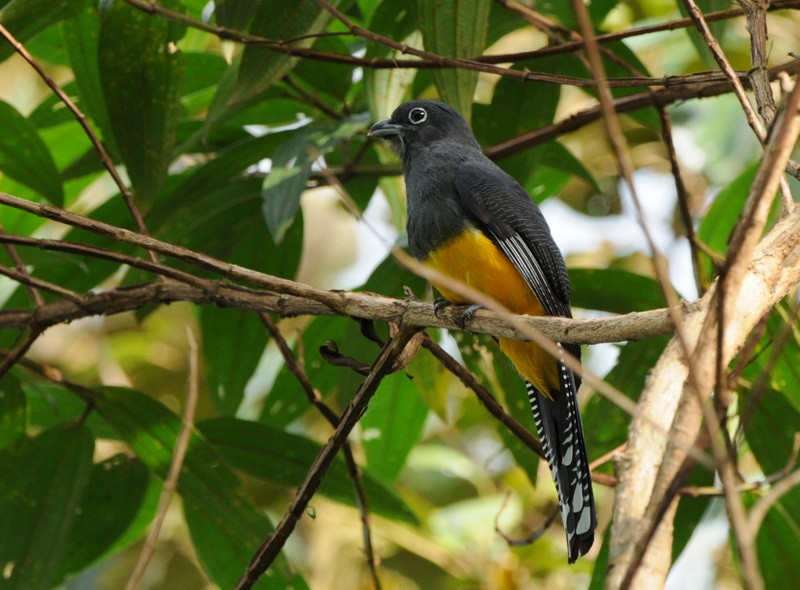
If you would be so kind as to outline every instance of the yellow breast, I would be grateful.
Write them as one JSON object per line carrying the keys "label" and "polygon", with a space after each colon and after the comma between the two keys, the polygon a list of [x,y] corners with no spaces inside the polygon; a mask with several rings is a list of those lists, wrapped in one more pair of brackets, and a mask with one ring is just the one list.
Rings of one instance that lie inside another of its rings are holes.
{"label": "yellow breast", "polygon": [[[487,295],[515,314],[544,315],[544,310],[539,300],[507,257],[478,229],[470,229],[434,250],[425,261],[426,265]],[[521,375],[546,394],[558,390],[557,363],[536,344],[501,338],[499,344]],[[453,303],[466,304],[471,302],[449,289],[433,283],[444,297]]]}

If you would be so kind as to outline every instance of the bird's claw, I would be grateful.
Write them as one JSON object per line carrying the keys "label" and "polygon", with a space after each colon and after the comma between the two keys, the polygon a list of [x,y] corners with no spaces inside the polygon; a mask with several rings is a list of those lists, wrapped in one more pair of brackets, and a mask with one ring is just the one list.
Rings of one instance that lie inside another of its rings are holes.
{"label": "bird's claw", "polygon": [[447,307],[452,305],[450,301],[443,297],[438,297],[433,301],[434,311],[434,315],[438,318],[442,310]]}
{"label": "bird's claw", "polygon": [[467,328],[467,324],[472,318],[475,313],[479,310],[483,308],[483,306],[479,304],[473,304],[468,307],[460,316],[456,321],[460,328],[465,329]]}

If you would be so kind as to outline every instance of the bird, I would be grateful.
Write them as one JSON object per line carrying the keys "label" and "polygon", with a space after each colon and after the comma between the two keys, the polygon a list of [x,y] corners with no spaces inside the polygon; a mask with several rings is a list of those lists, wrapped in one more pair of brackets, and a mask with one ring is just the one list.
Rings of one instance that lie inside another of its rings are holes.
{"label": "bird", "polygon": [[[398,106],[389,119],[380,120],[369,129],[369,136],[386,142],[401,158],[406,187],[408,248],[412,256],[434,270],[487,295],[515,314],[571,317],[570,288],[565,261],[538,206],[516,180],[485,156],[469,125],[459,112],[444,102],[432,100],[412,100]],[[555,359],[535,343],[505,338],[496,338],[500,348],[524,380],[536,429],[556,487],[562,521],[566,532],[568,562],[572,564],[593,546],[597,516],[577,397],[580,379],[564,360],[564,350],[580,361],[580,346],[558,343],[561,358]],[[434,279],[433,284],[443,297],[439,304],[472,304],[464,314],[473,314],[478,305]]]}

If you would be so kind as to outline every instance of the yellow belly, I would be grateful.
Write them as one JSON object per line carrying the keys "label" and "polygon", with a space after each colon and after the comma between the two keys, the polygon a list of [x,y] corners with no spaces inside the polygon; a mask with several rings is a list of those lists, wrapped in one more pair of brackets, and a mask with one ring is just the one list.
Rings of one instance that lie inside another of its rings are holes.
{"label": "yellow belly", "polygon": [[[480,230],[472,229],[449,241],[435,250],[425,261],[426,265],[489,296],[512,312],[518,314],[545,315],[543,307],[538,299],[508,258]],[[536,344],[511,339],[499,338],[500,349],[512,362],[519,373],[546,395],[559,390],[556,361]],[[448,289],[433,283],[443,296],[453,303],[464,304],[471,303]]]}

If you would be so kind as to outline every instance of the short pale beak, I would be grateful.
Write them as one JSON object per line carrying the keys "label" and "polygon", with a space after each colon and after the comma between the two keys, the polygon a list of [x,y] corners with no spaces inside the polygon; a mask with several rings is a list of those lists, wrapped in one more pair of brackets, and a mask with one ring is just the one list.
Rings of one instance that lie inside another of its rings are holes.
{"label": "short pale beak", "polygon": [[385,138],[392,136],[396,136],[401,134],[402,127],[400,125],[392,123],[389,119],[385,119],[374,124],[371,128],[368,134],[370,137]]}

